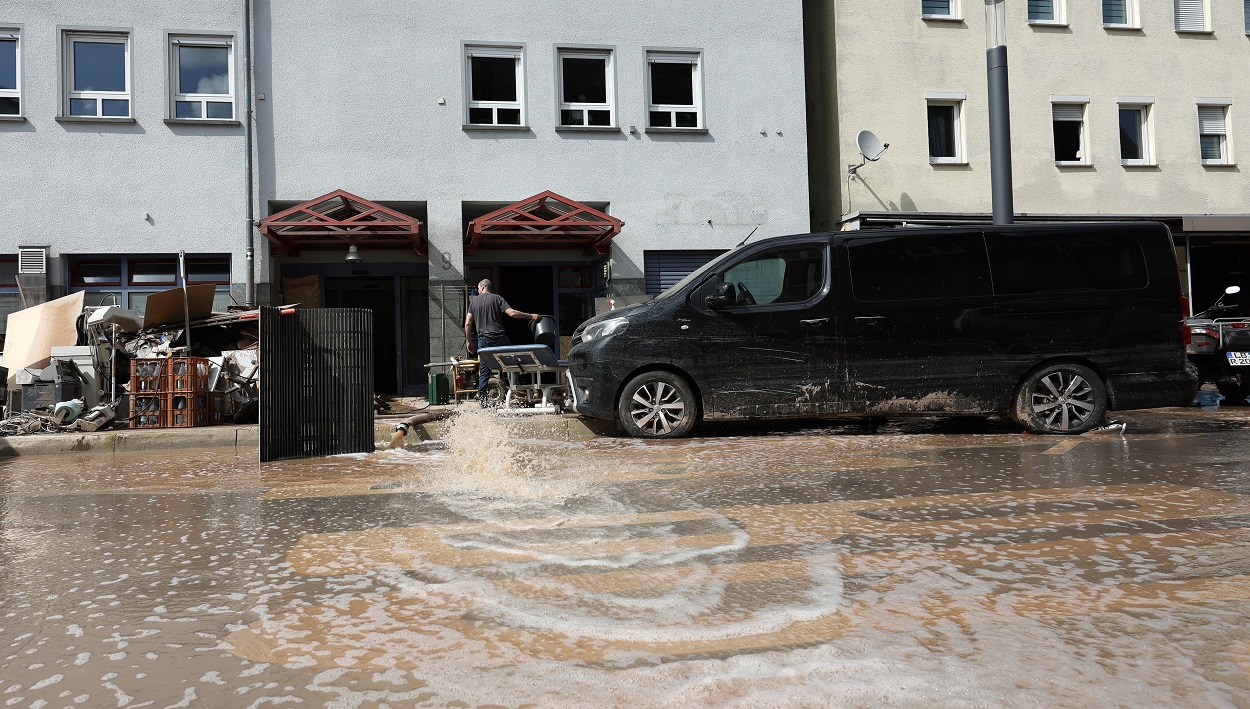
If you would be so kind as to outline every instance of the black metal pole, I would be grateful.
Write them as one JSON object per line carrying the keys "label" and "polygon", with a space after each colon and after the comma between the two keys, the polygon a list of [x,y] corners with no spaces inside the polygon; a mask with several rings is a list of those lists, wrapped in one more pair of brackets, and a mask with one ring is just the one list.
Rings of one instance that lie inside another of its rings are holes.
{"label": "black metal pole", "polygon": [[991,169],[992,209],[994,224],[1011,224],[1014,220],[1011,155],[1007,46],[1000,45],[987,49],[987,68]]}

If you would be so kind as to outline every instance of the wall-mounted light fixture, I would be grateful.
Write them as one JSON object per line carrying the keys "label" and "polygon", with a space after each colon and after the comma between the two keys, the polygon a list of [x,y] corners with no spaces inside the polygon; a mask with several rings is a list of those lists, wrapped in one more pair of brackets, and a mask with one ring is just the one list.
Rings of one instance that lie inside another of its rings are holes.
{"label": "wall-mounted light fixture", "polygon": [[357,245],[351,244],[349,247],[347,254],[344,260],[347,263],[361,263],[363,260],[359,252]]}

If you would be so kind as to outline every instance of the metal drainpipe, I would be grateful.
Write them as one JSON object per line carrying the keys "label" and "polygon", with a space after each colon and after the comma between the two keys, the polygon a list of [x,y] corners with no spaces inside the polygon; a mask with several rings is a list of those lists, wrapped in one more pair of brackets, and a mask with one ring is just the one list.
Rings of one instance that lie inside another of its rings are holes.
{"label": "metal drainpipe", "polygon": [[254,244],[254,200],[253,177],[253,99],[252,32],[252,0],[243,0],[244,26],[243,52],[245,65],[245,113],[244,119],[246,151],[245,159],[247,188],[245,255],[245,304],[248,309],[256,307],[256,290]]}

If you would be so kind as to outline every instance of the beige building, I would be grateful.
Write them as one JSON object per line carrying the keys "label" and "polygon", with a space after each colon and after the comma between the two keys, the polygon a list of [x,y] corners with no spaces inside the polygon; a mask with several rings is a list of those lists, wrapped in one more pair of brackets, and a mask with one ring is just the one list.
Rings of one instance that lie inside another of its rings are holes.
{"label": "beige building", "polygon": [[[1227,285],[1238,283],[1250,291],[1250,180],[1238,162],[1250,163],[1250,6],[1242,0],[1007,0],[1014,204],[1017,221],[1158,218],[1172,226],[1197,306],[1210,302]],[[979,0],[809,0],[806,8],[813,229],[846,229],[924,223],[988,221],[991,210],[984,4]],[[890,146],[879,158],[852,173],[848,168],[862,161],[855,137],[867,129]]]}

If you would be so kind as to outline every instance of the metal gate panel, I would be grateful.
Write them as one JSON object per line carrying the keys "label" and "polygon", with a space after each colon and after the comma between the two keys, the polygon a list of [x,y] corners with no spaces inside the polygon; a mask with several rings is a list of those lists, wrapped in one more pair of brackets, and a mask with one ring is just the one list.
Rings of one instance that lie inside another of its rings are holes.
{"label": "metal gate panel", "polygon": [[369,309],[330,308],[324,309],[296,309],[284,315],[279,308],[261,307],[260,312],[260,461],[374,451],[374,387],[372,313]]}

